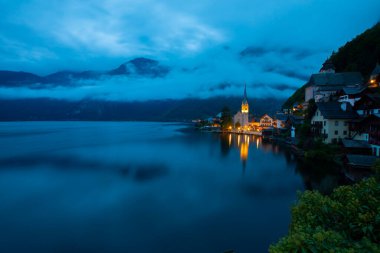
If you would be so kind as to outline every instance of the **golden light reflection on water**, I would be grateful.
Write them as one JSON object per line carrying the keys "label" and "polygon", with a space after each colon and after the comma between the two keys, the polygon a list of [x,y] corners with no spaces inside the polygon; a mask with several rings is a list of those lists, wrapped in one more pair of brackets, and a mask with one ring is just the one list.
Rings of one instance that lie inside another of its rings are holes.
{"label": "golden light reflection on water", "polygon": [[248,156],[249,143],[244,142],[244,143],[241,144],[240,149],[240,157],[242,161],[246,161]]}
{"label": "golden light reflection on water", "polygon": [[239,151],[240,159],[242,161],[243,167],[244,169],[246,166],[249,154],[249,150],[251,143],[256,149],[260,149],[265,148],[262,144],[261,137],[249,135],[235,134],[230,134],[232,133],[224,135],[221,136],[222,152],[225,155],[227,155],[230,149],[235,148]]}

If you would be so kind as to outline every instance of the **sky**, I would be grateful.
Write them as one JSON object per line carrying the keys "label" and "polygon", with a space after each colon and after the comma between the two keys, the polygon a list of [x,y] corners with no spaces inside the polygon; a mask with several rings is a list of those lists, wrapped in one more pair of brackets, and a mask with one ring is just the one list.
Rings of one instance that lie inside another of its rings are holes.
{"label": "sky", "polygon": [[43,76],[57,71],[66,70],[82,71],[87,70],[105,71],[116,68],[121,64],[137,57],[151,58],[172,69],[164,78],[132,77],[104,77],[98,80],[82,80],[71,86],[56,86],[40,89],[33,89],[29,87],[8,88],[0,87],[0,97],[7,98],[36,97],[48,97],[74,100],[86,98],[122,100],[179,99],[188,97],[241,96],[246,83],[248,96],[253,99],[271,97],[286,98],[307,81],[310,75],[317,72],[327,57],[345,43],[380,21],[380,0],[354,0],[237,0],[233,1],[213,0],[192,1],[122,0],[94,0],[90,1],[64,0],[0,0],[2,15],[0,22],[0,69],[31,72]]}

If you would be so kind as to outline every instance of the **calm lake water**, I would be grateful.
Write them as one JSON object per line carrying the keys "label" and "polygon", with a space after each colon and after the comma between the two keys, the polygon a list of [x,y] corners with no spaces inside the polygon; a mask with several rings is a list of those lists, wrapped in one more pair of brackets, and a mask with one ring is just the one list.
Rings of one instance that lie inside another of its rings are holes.
{"label": "calm lake water", "polygon": [[185,125],[164,123],[128,122],[13,122],[0,124],[0,252],[109,252],[222,253],[232,248],[236,253],[267,252],[268,246],[287,233],[290,220],[290,207],[295,202],[297,190],[304,190],[307,178],[297,172],[295,159],[290,153],[275,145],[262,143],[260,138],[253,137],[182,131]]}

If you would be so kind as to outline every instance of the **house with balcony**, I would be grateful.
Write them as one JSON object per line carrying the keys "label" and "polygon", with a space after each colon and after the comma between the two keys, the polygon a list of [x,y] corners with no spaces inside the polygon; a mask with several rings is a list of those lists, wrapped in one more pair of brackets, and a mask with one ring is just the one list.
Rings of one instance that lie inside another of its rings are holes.
{"label": "house with balcony", "polygon": [[371,114],[364,117],[360,117],[360,118],[355,120],[350,123],[350,131],[354,140],[362,140],[361,136],[365,136],[364,140],[368,142],[371,146],[373,155],[380,156],[380,115],[378,114]]}
{"label": "house with balcony", "polygon": [[350,137],[349,126],[349,122],[358,118],[358,115],[349,103],[340,103],[336,101],[330,102],[320,102],[316,103],[317,109],[314,114],[311,120],[312,130],[315,136],[319,136],[323,138],[324,143],[330,143],[339,142],[343,139]]}
{"label": "house with balcony", "polygon": [[373,94],[369,93],[364,95],[363,95],[360,100],[356,102],[354,108],[360,117],[365,117],[372,114],[380,114],[380,94]]}
{"label": "house with balcony", "polygon": [[260,127],[264,128],[268,128],[273,127],[274,121],[272,117],[271,117],[267,114],[263,115],[260,119]]}

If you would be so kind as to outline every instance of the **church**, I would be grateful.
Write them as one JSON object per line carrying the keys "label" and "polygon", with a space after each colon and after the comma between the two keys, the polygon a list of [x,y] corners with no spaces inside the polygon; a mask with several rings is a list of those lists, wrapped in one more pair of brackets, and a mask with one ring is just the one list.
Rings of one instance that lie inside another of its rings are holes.
{"label": "church", "polygon": [[234,115],[233,120],[234,125],[235,127],[240,125],[242,127],[246,127],[249,125],[249,121],[248,117],[249,113],[249,107],[247,97],[246,89],[246,85],[245,84],[244,91],[244,95],[241,106],[241,111],[240,111]]}

